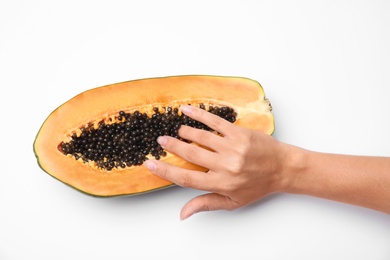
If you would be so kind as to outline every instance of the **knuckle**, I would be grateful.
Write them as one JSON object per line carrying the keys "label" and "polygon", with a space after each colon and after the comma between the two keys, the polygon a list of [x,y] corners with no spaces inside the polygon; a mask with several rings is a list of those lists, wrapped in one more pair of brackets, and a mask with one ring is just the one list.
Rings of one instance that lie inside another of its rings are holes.
{"label": "knuckle", "polygon": [[242,190],[243,185],[245,185],[241,178],[234,177],[229,180],[223,183],[223,187],[222,188],[224,193],[231,194],[237,193],[241,188]]}
{"label": "knuckle", "polygon": [[161,164],[157,167],[157,171],[158,175],[164,179],[167,179],[167,176],[169,176],[169,168],[165,165]]}
{"label": "knuckle", "polygon": [[197,133],[195,137],[196,139],[195,141],[199,143],[200,142],[202,141],[204,143],[208,143],[210,141],[211,137],[211,133],[203,130],[199,130],[198,132],[197,130]]}
{"label": "knuckle", "polygon": [[185,159],[189,160],[191,162],[195,162],[197,159],[199,155],[198,154],[197,148],[194,145],[193,147],[189,147],[186,152],[185,155]]}
{"label": "knuckle", "polygon": [[206,114],[206,110],[202,109],[194,108],[192,111],[194,115],[195,116],[199,118],[204,117]]}
{"label": "knuckle", "polygon": [[184,187],[192,187],[193,181],[189,174],[184,174],[181,179],[177,182],[178,185]]}
{"label": "knuckle", "polygon": [[240,156],[238,156],[234,159],[231,159],[229,165],[228,163],[228,168],[231,173],[239,173],[243,171],[245,167],[245,163],[246,165],[244,158]]}
{"label": "knuckle", "polygon": [[245,145],[251,142],[252,142],[252,137],[245,131],[240,131],[236,133],[236,137],[240,142],[241,144]]}
{"label": "knuckle", "polygon": [[226,204],[224,205],[226,205],[225,209],[228,211],[232,211],[238,209],[240,207],[239,203],[235,202],[235,201],[228,197],[224,198],[226,199]]}
{"label": "knuckle", "polygon": [[235,150],[237,154],[235,155],[238,157],[244,157],[248,156],[252,152],[252,148],[251,148],[255,142],[255,140],[249,135],[243,134],[238,138],[239,142],[237,144],[236,142]]}
{"label": "knuckle", "polygon": [[224,122],[223,119],[220,118],[214,115],[214,117],[213,115],[210,121],[209,126],[209,127],[213,129],[213,130],[218,129],[219,129]]}

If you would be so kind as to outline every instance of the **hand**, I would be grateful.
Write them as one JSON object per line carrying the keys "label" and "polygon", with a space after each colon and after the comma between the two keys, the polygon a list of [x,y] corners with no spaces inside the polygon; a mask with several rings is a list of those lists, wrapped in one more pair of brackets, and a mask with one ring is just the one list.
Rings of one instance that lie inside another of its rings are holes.
{"label": "hand", "polygon": [[202,172],[180,168],[161,161],[153,160],[147,160],[144,165],[155,174],[180,186],[193,188],[212,192],[197,197],[189,201],[183,208],[180,215],[181,219],[185,219],[197,212],[222,209],[233,210],[254,202],[271,193],[281,191],[286,181],[284,174],[284,167],[288,154],[288,146],[261,132],[237,126],[223,119],[204,110],[190,106],[182,106],[181,111],[188,116],[207,125],[222,135],[217,134],[203,130],[196,129],[183,125],[179,130],[179,136],[209,149],[184,142],[168,136],[160,136],[157,141],[164,149],[179,156],[188,161],[207,168],[209,172]]}

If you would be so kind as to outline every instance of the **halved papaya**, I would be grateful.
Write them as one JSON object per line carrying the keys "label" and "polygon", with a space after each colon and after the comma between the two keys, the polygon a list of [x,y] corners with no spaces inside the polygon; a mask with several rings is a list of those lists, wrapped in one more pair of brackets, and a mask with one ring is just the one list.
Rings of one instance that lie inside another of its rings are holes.
{"label": "halved papaya", "polygon": [[91,195],[103,197],[138,194],[172,186],[174,184],[149,172],[142,164],[144,160],[155,158],[180,167],[205,171],[206,169],[188,162],[177,156],[163,150],[156,142],[157,136],[166,134],[180,138],[176,132],[182,124],[213,131],[206,126],[183,115],[178,108],[182,103],[198,106],[222,117],[234,124],[271,134],[274,130],[274,121],[271,106],[260,84],[256,81],[247,78],[220,76],[186,75],[135,80],[108,85],[88,90],[74,97],[57,108],[49,115],[41,127],[34,142],[34,150],[38,163],[43,170],[60,181],[78,190]]}

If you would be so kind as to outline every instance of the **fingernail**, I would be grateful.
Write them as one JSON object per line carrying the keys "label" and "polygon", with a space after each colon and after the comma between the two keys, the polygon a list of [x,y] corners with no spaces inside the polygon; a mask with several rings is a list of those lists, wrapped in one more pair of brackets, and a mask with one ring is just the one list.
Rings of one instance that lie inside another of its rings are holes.
{"label": "fingernail", "polygon": [[162,146],[165,146],[167,142],[168,141],[166,137],[162,136],[161,136],[157,138],[157,142]]}
{"label": "fingernail", "polygon": [[191,214],[181,212],[180,216],[180,220],[182,221],[187,219],[188,218],[193,215],[193,213],[189,213]]}
{"label": "fingernail", "polygon": [[151,171],[154,172],[157,168],[157,164],[155,162],[150,160],[146,160],[144,163],[145,167]]}
{"label": "fingernail", "polygon": [[192,112],[192,108],[194,107],[187,105],[181,105],[180,108],[181,111],[186,114],[190,114]]}

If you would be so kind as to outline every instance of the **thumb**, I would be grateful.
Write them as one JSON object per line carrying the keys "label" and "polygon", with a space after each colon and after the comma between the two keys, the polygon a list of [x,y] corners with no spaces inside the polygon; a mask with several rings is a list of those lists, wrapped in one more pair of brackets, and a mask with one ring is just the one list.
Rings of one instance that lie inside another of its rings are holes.
{"label": "thumb", "polygon": [[222,209],[231,210],[236,208],[235,203],[229,197],[214,193],[209,193],[207,194],[201,195],[194,198],[185,204],[181,211],[180,216],[180,220],[184,220],[196,213],[206,211],[220,210]]}

